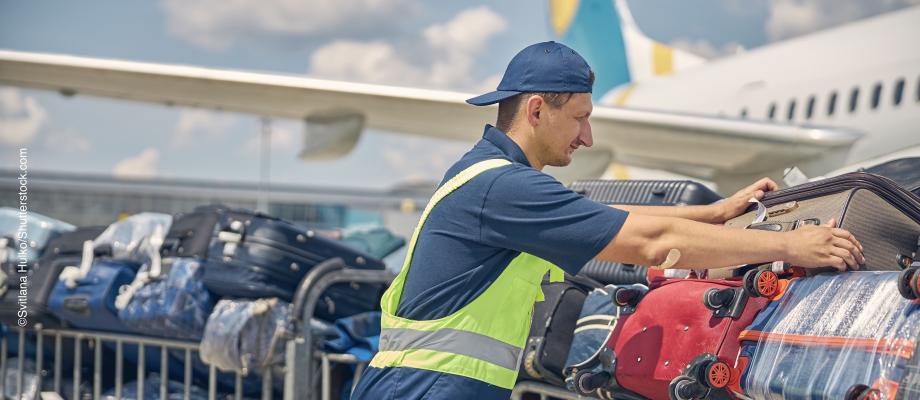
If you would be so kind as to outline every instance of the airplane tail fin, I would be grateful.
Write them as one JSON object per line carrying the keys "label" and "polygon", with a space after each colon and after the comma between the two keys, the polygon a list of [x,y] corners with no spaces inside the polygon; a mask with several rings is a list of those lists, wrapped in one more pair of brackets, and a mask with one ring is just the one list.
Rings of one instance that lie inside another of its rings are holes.
{"label": "airplane tail fin", "polygon": [[573,48],[585,58],[595,71],[596,79],[593,96],[598,100],[613,89],[619,86],[653,77],[666,75],[685,68],[705,62],[703,58],[654,41],[643,34],[635,23],[625,0],[549,0],[549,10],[551,27],[559,41]]}

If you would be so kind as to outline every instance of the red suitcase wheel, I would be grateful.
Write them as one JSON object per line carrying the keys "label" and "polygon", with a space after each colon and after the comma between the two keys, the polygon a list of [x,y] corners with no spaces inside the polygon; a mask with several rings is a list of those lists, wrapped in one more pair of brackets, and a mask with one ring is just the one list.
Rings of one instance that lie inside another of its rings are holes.
{"label": "red suitcase wheel", "polygon": [[772,270],[765,270],[757,272],[754,279],[756,291],[760,297],[771,297],[776,294],[779,284],[778,276]]}
{"label": "red suitcase wheel", "polygon": [[712,388],[721,389],[728,385],[731,375],[731,369],[726,362],[716,361],[709,364],[705,369],[706,385]]}

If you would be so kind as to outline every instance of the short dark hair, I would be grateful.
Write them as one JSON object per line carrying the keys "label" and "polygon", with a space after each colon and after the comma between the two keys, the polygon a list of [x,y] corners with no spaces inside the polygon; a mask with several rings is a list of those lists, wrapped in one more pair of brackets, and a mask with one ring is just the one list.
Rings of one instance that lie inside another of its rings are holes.
{"label": "short dark hair", "polygon": [[[509,131],[523,101],[533,95],[540,96],[551,108],[558,109],[565,105],[571,98],[574,93],[568,92],[564,93],[560,92],[525,92],[506,99],[499,102],[497,121],[495,127],[504,132]],[[594,71],[590,71],[589,80],[590,85],[593,86],[595,79]]]}

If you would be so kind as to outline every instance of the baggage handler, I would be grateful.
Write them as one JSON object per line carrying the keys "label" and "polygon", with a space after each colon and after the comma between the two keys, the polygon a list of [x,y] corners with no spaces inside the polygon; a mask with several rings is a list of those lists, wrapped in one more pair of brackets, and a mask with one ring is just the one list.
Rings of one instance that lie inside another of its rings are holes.
{"label": "baggage handler", "polygon": [[751,197],[760,198],[777,185],[765,177],[717,205],[672,207],[606,206],[584,198],[540,170],[547,165],[566,166],[577,148],[592,146],[591,124],[593,72],[581,56],[561,43],[545,42],[526,47],[512,59],[497,90],[466,101],[478,107],[498,103],[497,126],[486,125],[482,139],[446,172],[443,182],[424,211],[409,245],[404,267],[383,297],[380,348],[353,393],[355,399],[508,399],[516,379],[535,301],[542,300],[540,283],[548,271],[552,280],[561,279],[563,271],[574,275],[591,259],[676,268],[717,267],[781,260],[803,267],[857,268],[864,260],[859,242],[847,231],[831,226],[812,226],[785,233],[730,229],[718,225],[744,212]]}

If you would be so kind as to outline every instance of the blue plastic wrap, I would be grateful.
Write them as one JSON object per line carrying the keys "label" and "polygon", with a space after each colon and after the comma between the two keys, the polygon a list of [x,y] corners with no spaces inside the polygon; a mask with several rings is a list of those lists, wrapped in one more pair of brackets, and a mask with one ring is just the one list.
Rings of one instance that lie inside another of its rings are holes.
{"label": "blue plastic wrap", "polygon": [[570,371],[573,367],[578,366],[592,359],[605,345],[618,315],[622,311],[613,300],[613,295],[618,288],[637,290],[641,292],[648,292],[647,286],[640,284],[630,285],[608,285],[602,288],[598,288],[589,293],[584,302],[576,327],[565,365],[565,371]]}
{"label": "blue plastic wrap", "polygon": [[909,368],[917,369],[916,345],[920,331],[920,304],[901,298],[897,288],[898,272],[854,272],[841,274],[825,274],[793,280],[783,296],[765,309],[742,336],[744,341],[740,360],[748,359],[749,363],[740,382],[745,395],[755,399],[844,399],[850,393],[876,389],[880,399],[893,399],[899,390],[920,390],[918,383],[916,377],[907,377]]}
{"label": "blue plastic wrap", "polygon": [[214,301],[211,295],[205,288],[201,280],[203,268],[199,260],[187,258],[179,258],[164,262],[162,275],[147,282],[135,292],[126,306],[119,311],[119,318],[128,326],[140,333],[156,336],[196,340],[201,339],[209,315],[214,306]]}
{"label": "blue plastic wrap", "polygon": [[265,368],[283,363],[284,347],[291,310],[289,304],[276,298],[252,300],[235,300],[223,299],[218,302],[207,322],[200,348],[201,360],[216,367],[222,371],[243,373],[258,372]]}
{"label": "blue plastic wrap", "polygon": [[111,257],[115,259],[127,259],[136,261],[140,263],[145,263],[151,259],[154,253],[158,253],[164,238],[169,229],[172,222],[172,216],[167,214],[146,212],[136,214],[112,224],[92,242],[95,247],[110,246],[112,251]]}
{"label": "blue plastic wrap", "polygon": [[[76,229],[73,225],[30,211],[26,220],[26,230],[28,242],[26,254],[27,258],[26,262],[34,261],[39,256],[49,240],[63,232],[68,232]],[[0,237],[8,240],[6,246],[0,248],[0,263],[17,258],[15,241],[18,237],[18,233],[21,221],[18,209],[3,207],[0,211]]]}

